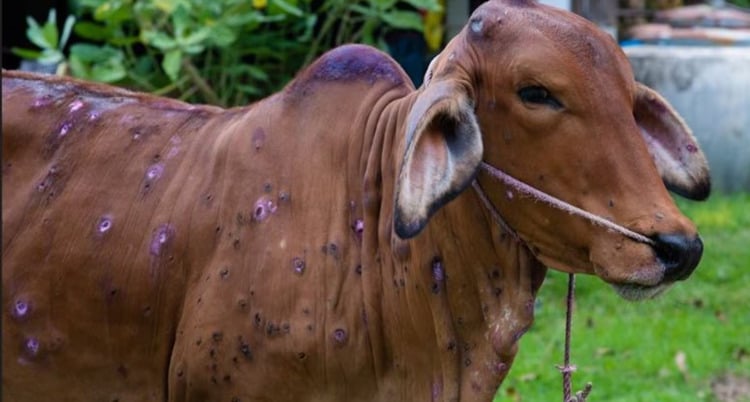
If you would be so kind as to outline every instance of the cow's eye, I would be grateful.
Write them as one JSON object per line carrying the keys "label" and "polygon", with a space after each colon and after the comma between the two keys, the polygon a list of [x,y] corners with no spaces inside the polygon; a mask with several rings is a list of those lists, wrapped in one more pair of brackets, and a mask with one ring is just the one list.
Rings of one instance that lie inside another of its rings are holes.
{"label": "cow's eye", "polygon": [[523,102],[534,104],[545,105],[556,109],[560,109],[564,106],[545,88],[540,86],[528,86],[522,88],[518,91],[518,95]]}

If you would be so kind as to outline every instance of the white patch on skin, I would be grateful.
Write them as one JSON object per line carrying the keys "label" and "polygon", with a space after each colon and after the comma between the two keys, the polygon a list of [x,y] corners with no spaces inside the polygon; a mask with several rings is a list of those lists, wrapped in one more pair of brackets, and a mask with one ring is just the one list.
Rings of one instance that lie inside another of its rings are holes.
{"label": "white patch on skin", "polygon": [[253,220],[257,222],[261,222],[265,220],[270,216],[276,212],[277,207],[272,200],[265,196],[262,196],[254,205],[252,215]]}
{"label": "white patch on skin", "polygon": [[97,225],[97,229],[100,234],[103,234],[107,232],[111,229],[113,224],[111,215],[105,215],[100,218],[100,219]]}
{"label": "white patch on skin", "polygon": [[481,19],[476,19],[471,21],[470,22],[470,27],[473,32],[478,34],[482,32],[483,26],[483,20]]}
{"label": "white patch on skin", "polygon": [[166,156],[167,160],[172,158],[178,154],[180,150],[180,146],[182,142],[181,138],[175,135],[174,135],[169,140],[172,145],[169,150]]}
{"label": "white patch on skin", "polygon": [[[513,315],[513,309],[509,306],[505,306],[502,310],[501,319],[505,322],[511,322],[511,319]],[[499,323],[498,326],[499,328]]]}
{"label": "white patch on skin", "polygon": [[286,249],[287,243],[286,239],[284,237],[279,243],[279,248],[283,250]]}
{"label": "white patch on skin", "polygon": [[60,137],[64,137],[69,132],[72,127],[72,123],[71,122],[67,122],[62,125],[58,134]]}
{"label": "white patch on skin", "polygon": [[158,163],[151,165],[147,170],[145,176],[147,181],[152,181],[156,180],[160,178],[163,172],[164,168],[163,164],[159,163]]}
{"label": "white patch on skin", "polygon": [[30,309],[29,304],[26,302],[22,300],[18,300],[15,302],[14,311],[14,315],[17,317],[21,318],[25,316],[26,316]]}
{"label": "white patch on skin", "polygon": [[70,104],[69,109],[71,113],[76,111],[82,108],[84,105],[83,101],[79,100],[81,99],[76,99]]}

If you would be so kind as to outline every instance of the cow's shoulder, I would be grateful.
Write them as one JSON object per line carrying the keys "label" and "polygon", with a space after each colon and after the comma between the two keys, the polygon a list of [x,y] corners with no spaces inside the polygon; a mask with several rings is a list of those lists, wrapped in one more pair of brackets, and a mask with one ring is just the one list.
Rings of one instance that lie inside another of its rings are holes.
{"label": "cow's shoulder", "polygon": [[413,89],[413,84],[408,76],[399,64],[387,54],[375,48],[365,45],[351,44],[335,48],[324,54],[309,66],[301,71],[285,89],[286,95],[292,97],[311,95],[317,89],[328,84],[359,84],[369,87],[384,86],[385,88],[402,87]]}

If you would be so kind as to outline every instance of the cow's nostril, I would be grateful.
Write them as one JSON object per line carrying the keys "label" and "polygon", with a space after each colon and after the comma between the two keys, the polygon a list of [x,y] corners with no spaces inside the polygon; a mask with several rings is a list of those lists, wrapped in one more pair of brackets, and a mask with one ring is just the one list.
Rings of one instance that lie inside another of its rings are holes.
{"label": "cow's nostril", "polygon": [[657,256],[665,268],[663,282],[672,282],[685,279],[691,274],[698,264],[702,255],[703,248],[703,244],[700,237],[689,238],[683,235],[673,234],[660,234],[653,237],[655,243],[654,248]]}

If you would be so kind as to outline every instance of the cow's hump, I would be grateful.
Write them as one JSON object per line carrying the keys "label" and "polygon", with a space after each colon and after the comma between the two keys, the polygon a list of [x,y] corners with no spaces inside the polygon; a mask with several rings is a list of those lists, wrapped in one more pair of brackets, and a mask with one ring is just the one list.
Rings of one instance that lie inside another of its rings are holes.
{"label": "cow's hump", "polygon": [[382,83],[391,86],[412,85],[410,80],[404,71],[393,58],[381,51],[370,46],[353,44],[338,47],[324,54],[307,68],[300,72],[287,89],[289,95],[308,95],[321,84],[332,83],[364,83],[371,87],[377,84]]}

